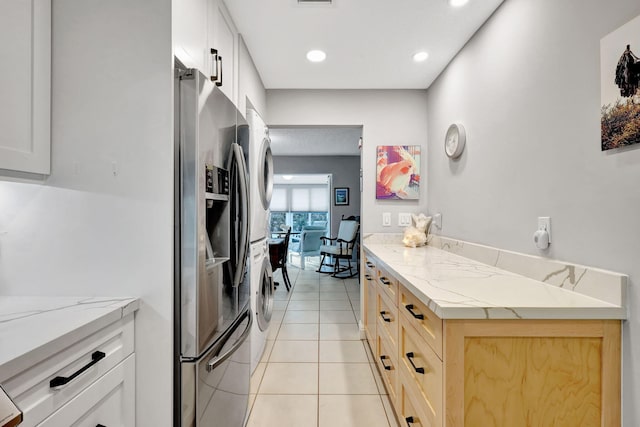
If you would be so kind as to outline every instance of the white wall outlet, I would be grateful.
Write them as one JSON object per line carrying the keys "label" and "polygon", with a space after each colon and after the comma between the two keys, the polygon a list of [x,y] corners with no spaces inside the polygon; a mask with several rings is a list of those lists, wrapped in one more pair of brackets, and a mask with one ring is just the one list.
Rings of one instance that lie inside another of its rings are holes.
{"label": "white wall outlet", "polygon": [[382,225],[386,227],[392,226],[391,225],[391,213],[387,212],[383,212],[382,217]]}
{"label": "white wall outlet", "polygon": [[435,213],[432,218],[433,224],[438,230],[441,230],[442,228],[442,214],[440,213]]}
{"label": "white wall outlet", "polygon": [[548,249],[551,242],[550,223],[550,217],[538,217],[538,227],[533,236],[534,243],[538,249],[544,250]]}
{"label": "white wall outlet", "polygon": [[411,214],[409,213],[399,213],[398,216],[398,226],[410,226],[411,224]]}
{"label": "white wall outlet", "polygon": [[549,236],[549,243],[551,243],[551,229],[550,224],[551,218],[549,217],[538,217],[538,230],[546,230]]}

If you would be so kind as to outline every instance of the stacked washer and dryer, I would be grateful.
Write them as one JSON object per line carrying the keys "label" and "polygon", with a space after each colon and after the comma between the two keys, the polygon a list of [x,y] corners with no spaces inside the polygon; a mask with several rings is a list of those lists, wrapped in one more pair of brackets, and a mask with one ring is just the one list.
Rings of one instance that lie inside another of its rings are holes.
{"label": "stacked washer and dryer", "polygon": [[274,280],[269,258],[269,250],[267,241],[269,225],[269,209],[273,187],[273,163],[268,128],[257,112],[252,109],[247,109],[247,118],[250,129],[249,154],[250,206],[251,218],[250,239],[251,275],[250,279],[251,295],[251,307],[256,319],[252,327],[251,336],[251,373],[255,370],[265,349],[273,306]]}

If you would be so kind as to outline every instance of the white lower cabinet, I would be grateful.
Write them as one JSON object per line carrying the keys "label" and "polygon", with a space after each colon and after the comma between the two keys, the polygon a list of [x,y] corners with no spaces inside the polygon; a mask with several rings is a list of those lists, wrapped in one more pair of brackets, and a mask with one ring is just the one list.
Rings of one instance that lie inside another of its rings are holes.
{"label": "white lower cabinet", "polygon": [[76,426],[133,427],[135,423],[135,363],[134,340],[134,314],[132,313],[88,336],[78,339],[69,338],[68,344],[60,351],[44,349],[27,369],[17,373],[3,382],[4,388],[24,414],[24,420],[20,427],[65,427]]}
{"label": "white lower cabinet", "polygon": [[111,427],[135,426],[135,354],[133,354],[87,388],[57,411],[37,426],[42,427],[60,427],[64,426],[75,427],[94,427],[98,426]]}

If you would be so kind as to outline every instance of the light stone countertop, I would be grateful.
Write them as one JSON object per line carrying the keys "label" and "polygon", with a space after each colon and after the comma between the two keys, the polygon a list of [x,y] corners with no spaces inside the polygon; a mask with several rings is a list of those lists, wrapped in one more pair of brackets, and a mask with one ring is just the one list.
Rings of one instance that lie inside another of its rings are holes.
{"label": "light stone countertop", "polygon": [[614,304],[564,288],[545,283],[431,246],[409,248],[389,240],[365,239],[364,248],[378,260],[416,296],[442,319],[626,319],[626,306]]}
{"label": "light stone countertop", "polygon": [[0,383],[28,367],[37,361],[47,357],[53,351],[58,351],[71,343],[90,335],[95,332],[135,311],[139,308],[139,300],[135,298],[92,297],[40,297],[0,296]]}

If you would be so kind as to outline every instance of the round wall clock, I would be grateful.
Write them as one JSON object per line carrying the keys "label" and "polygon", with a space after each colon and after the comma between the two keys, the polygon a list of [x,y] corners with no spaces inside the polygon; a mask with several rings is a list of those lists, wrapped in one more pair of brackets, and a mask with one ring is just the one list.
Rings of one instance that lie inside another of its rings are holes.
{"label": "round wall clock", "polygon": [[444,146],[446,155],[450,158],[455,159],[459,157],[462,153],[464,149],[466,140],[466,133],[464,127],[460,124],[451,124],[448,129],[445,136],[445,141]]}

